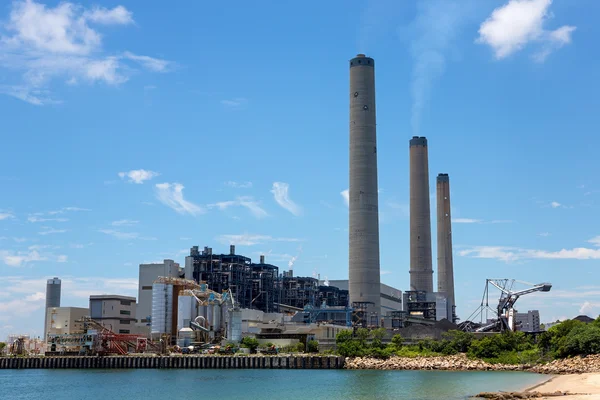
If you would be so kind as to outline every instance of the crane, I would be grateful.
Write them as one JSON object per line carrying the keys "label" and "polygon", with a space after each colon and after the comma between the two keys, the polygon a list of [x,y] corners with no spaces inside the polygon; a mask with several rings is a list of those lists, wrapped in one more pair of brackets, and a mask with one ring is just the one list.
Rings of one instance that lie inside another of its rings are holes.
{"label": "crane", "polygon": [[[467,322],[471,321],[473,316],[481,315],[482,317],[485,310],[487,321],[487,311],[489,310],[496,314],[496,319],[478,328],[474,328],[472,323],[466,323],[463,327],[464,330],[473,330],[477,332],[496,331],[516,331],[514,305],[521,296],[537,292],[549,292],[552,287],[552,283],[544,283],[534,284],[513,279],[505,279],[486,279],[486,285],[480,307],[467,319]],[[489,293],[490,285],[501,291],[500,296],[496,310],[493,310],[489,305]],[[515,283],[523,284],[529,287],[519,290],[514,289]]]}

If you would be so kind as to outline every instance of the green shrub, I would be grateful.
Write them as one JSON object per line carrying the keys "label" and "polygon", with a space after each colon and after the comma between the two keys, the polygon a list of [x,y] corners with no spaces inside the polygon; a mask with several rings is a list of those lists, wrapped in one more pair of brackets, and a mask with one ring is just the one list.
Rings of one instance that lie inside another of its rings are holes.
{"label": "green shrub", "polygon": [[309,353],[317,353],[319,352],[318,345],[318,341],[314,340],[310,340],[307,344],[307,348]]}
{"label": "green shrub", "polygon": [[251,353],[255,353],[259,345],[259,343],[257,339],[252,337],[245,337],[240,341],[241,347],[248,348],[250,349]]}

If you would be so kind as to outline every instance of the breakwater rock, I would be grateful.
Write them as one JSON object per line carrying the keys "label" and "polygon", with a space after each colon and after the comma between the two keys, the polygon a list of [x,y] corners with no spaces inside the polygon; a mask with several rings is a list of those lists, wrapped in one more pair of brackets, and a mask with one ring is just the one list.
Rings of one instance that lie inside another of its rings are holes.
{"label": "breakwater rock", "polygon": [[525,399],[541,398],[556,397],[560,397],[570,395],[575,395],[568,392],[559,391],[547,393],[533,391],[535,392],[502,392],[498,393],[492,392],[482,392],[475,396],[475,398],[482,398],[496,400]]}
{"label": "breakwater rock", "polygon": [[432,357],[417,357],[413,358],[401,357],[392,357],[386,360],[365,357],[347,358],[344,365],[346,369],[404,370],[444,370],[467,371],[526,371],[547,374],[574,374],[590,372],[600,372],[600,355],[595,355],[584,357],[576,357],[568,359],[556,360],[546,364],[492,364],[482,360],[470,359],[464,354],[459,355]]}

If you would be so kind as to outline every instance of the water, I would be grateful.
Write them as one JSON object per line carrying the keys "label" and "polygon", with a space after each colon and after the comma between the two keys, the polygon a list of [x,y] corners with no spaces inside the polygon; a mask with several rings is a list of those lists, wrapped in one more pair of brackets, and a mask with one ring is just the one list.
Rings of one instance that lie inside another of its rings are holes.
{"label": "water", "polygon": [[438,399],[463,399],[482,391],[521,390],[547,379],[542,375],[519,372],[460,372],[436,371],[315,370],[132,370],[0,370],[0,400],[36,400],[43,398],[55,400],[94,399],[121,400],[223,399],[261,400],[274,398],[319,400],[390,399],[431,400]]}

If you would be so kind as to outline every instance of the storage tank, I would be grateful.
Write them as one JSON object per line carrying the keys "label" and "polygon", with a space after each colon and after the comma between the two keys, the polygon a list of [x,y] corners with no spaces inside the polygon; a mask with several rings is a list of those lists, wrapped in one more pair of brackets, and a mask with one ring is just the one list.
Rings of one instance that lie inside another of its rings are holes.
{"label": "storage tank", "polygon": [[221,328],[221,306],[218,304],[214,304],[213,306],[212,304],[213,310],[213,323],[212,323],[214,332],[215,331],[219,331]]}
{"label": "storage tank", "polygon": [[171,285],[160,283],[154,283],[152,290],[152,309],[151,332],[153,334],[172,334],[171,330],[173,309],[173,286]]}
{"label": "storage tank", "polygon": [[193,307],[196,300],[192,296],[186,295],[179,295],[178,298],[178,308],[177,323],[177,327],[180,332],[184,328],[189,328],[189,322],[196,316],[192,314]]}
{"label": "storage tank", "polygon": [[180,347],[186,347],[190,346],[194,334],[192,329],[190,328],[183,328],[179,330],[179,333],[177,343]]}

